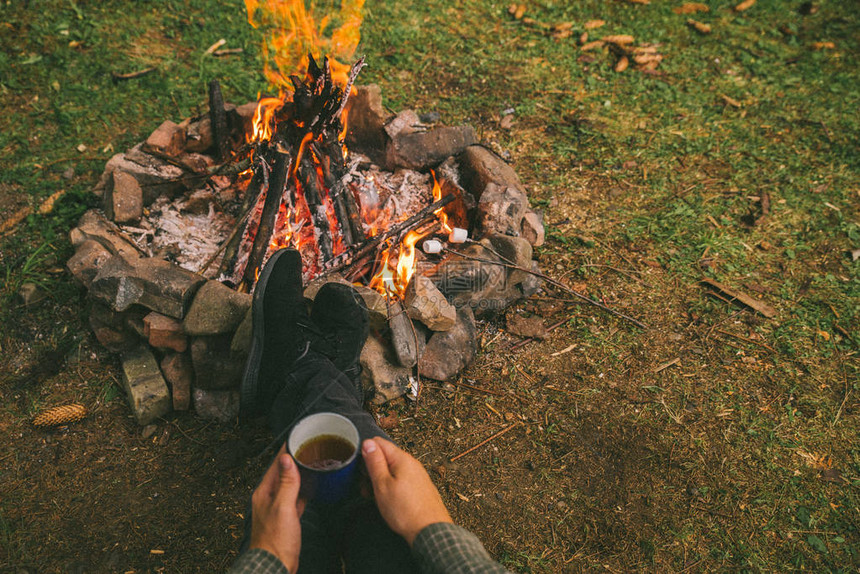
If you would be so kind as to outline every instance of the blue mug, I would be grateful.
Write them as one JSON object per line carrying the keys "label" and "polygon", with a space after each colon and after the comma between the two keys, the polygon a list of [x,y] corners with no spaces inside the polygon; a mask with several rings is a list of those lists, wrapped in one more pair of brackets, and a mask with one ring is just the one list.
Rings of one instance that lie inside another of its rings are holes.
{"label": "blue mug", "polygon": [[336,503],[344,498],[352,486],[357,465],[360,440],[358,431],[352,422],[344,416],[329,411],[310,415],[300,420],[291,430],[287,440],[287,449],[296,462],[300,471],[301,479],[300,497],[325,504]]}

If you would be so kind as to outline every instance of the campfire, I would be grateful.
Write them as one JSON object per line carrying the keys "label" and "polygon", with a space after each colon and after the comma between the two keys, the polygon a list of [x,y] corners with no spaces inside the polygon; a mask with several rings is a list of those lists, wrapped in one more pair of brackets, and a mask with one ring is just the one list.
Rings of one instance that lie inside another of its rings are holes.
{"label": "campfire", "polygon": [[[471,126],[439,126],[438,119],[406,110],[394,115],[385,114],[378,86],[356,84],[365,59],[346,66],[334,58],[307,56],[296,75],[283,75],[285,42],[279,35],[266,39],[267,77],[281,88],[279,95],[239,106],[224,103],[217,80],[209,84],[209,112],[177,124],[166,120],[146,141],[110,159],[99,186],[104,208],[86,213],[71,235],[76,251],[67,266],[88,291],[91,302],[90,323],[101,344],[122,354],[124,384],[137,419],[143,425],[171,410],[195,409],[201,416],[227,420],[236,416],[239,379],[250,342],[250,297],[263,264],[274,251],[289,246],[302,253],[305,295],[310,304],[321,285],[332,280],[352,284],[368,304],[373,331],[361,355],[364,382],[376,402],[419,395],[421,379],[449,380],[471,363],[477,351],[476,318],[489,317],[540,288],[531,249],[543,241],[542,215],[530,209],[524,187],[511,167],[489,149],[480,145]],[[302,2],[270,2],[267,7],[248,0],[249,18],[257,26],[294,22],[290,51],[320,46]],[[345,2],[330,50],[342,58],[355,51],[361,1]]]}

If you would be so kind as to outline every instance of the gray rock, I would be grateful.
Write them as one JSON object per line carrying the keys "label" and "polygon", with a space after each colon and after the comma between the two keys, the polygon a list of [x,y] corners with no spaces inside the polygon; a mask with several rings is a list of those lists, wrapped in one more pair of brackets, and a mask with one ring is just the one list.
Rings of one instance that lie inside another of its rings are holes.
{"label": "gray rock", "polygon": [[350,285],[351,284],[338,273],[333,273],[311,280],[304,289],[303,294],[304,298],[309,301],[313,301],[322,286],[328,283],[338,283],[346,285]]}
{"label": "gray rock", "polygon": [[398,136],[411,134],[416,132],[423,127],[417,113],[412,110],[403,110],[387,122],[384,129],[388,137],[392,139]]}
{"label": "gray rock", "polygon": [[524,192],[514,187],[507,186],[502,187],[490,182],[486,187],[478,202],[477,224],[482,234],[499,233],[514,236],[519,236],[522,228],[522,223],[528,204],[528,200]]}
{"label": "gray rock", "polygon": [[408,317],[421,322],[434,331],[444,331],[453,327],[456,322],[456,310],[438,289],[430,278],[417,274],[412,277],[405,293],[404,304]]}
{"label": "gray rock", "polygon": [[240,386],[244,363],[241,357],[234,355],[230,350],[232,337],[224,335],[217,336],[204,336],[192,338],[191,355],[195,377],[195,387],[200,389],[213,390],[221,390],[237,388]]}
{"label": "gray rock", "polygon": [[544,244],[545,240],[545,230],[543,224],[543,214],[535,212],[531,210],[527,210],[524,215],[521,225],[521,229],[520,233],[522,237],[529,241],[532,246],[538,247]]}
{"label": "gray rock", "polygon": [[170,385],[173,409],[177,411],[185,411],[189,409],[191,404],[191,388],[194,376],[194,372],[191,359],[187,353],[168,353],[162,360],[160,365],[163,376]]}
{"label": "gray rock", "polygon": [[[497,234],[491,234],[481,240],[481,244],[490,248],[498,254],[503,262],[516,265],[525,269],[531,269],[533,249],[530,243],[523,238]],[[510,288],[523,282],[529,274],[520,270],[507,268],[507,287]]]}
{"label": "gray rock", "polygon": [[235,108],[236,114],[241,119],[241,130],[246,134],[253,134],[253,119],[259,104],[257,101],[250,101]]}
{"label": "gray rock", "polygon": [[[499,257],[480,244],[473,244],[461,251],[468,257],[450,256],[440,265],[428,273],[439,289],[455,307],[468,306],[481,316],[491,315],[506,307],[521,294],[517,291],[511,292],[506,268],[498,264],[500,261]],[[484,261],[474,261],[469,257],[482,259]]]}
{"label": "gray rock", "polygon": [[250,308],[246,313],[242,321],[237,328],[235,333],[231,341],[230,350],[236,357],[247,357],[250,352],[252,339],[253,319],[253,312]]}
{"label": "gray rock", "polygon": [[476,132],[471,126],[437,127],[425,132],[406,133],[402,132],[392,138],[387,147],[385,162],[389,169],[400,167],[416,170],[422,170],[439,165],[449,157],[460,153],[469,146],[477,142]]}
{"label": "gray rock", "polygon": [[129,261],[141,258],[142,254],[134,244],[129,240],[125,236],[117,226],[106,219],[97,210],[89,210],[80,219],[77,226],[70,233],[70,242],[77,248],[81,247],[86,241],[94,241],[98,243],[113,255],[117,255]]}
{"label": "gray rock", "polygon": [[[528,273],[520,286],[524,297],[530,297],[536,293],[541,287],[543,283],[543,280],[536,276]],[[535,272],[541,272],[537,261],[531,261],[531,270]]]}
{"label": "gray rock", "polygon": [[206,280],[201,276],[168,262],[156,259],[140,259],[130,262],[118,256],[114,256],[104,264],[92,282],[90,295],[110,305],[115,311],[124,311],[132,305],[137,304],[171,317],[182,319],[196,291]]}
{"label": "gray rock", "polygon": [[388,114],[383,109],[381,91],[378,85],[372,84],[364,86],[355,86],[349,98],[348,106],[346,143],[349,148],[366,154],[376,161],[384,150],[388,139],[385,129],[385,121]]}
{"label": "gray rock", "polygon": [[144,205],[149,205],[162,195],[171,197],[186,188],[181,180],[184,174],[182,169],[147,154],[141,150],[142,143],[124,153],[114,155],[107,163],[100,182],[99,187],[104,188],[110,175],[113,171],[118,170],[131,174],[137,180],[143,191],[143,199]]}
{"label": "gray rock", "polygon": [[131,223],[136,222],[141,218],[143,209],[143,192],[136,179],[132,175],[120,170],[116,170],[108,178],[103,197],[103,206],[105,213],[109,219],[117,223]]}
{"label": "gray rock", "polygon": [[189,310],[183,322],[183,327],[186,333],[193,336],[233,333],[242,321],[250,308],[252,303],[252,295],[245,293],[239,293],[219,282],[211,279],[205,283],[197,292]]}
{"label": "gray rock", "polygon": [[239,393],[235,391],[226,391],[210,390],[195,388],[193,392],[194,411],[203,419],[216,420],[222,423],[228,423],[234,421],[238,415],[239,409]]}
{"label": "gray rock", "polygon": [[367,306],[369,315],[369,321],[371,329],[382,330],[388,325],[388,304],[384,296],[377,291],[366,287],[357,286],[353,286],[362,298]]}
{"label": "gray rock", "polygon": [[461,185],[478,199],[482,194],[489,183],[493,183],[500,187],[513,187],[525,193],[525,189],[513,168],[506,163],[497,154],[482,146],[474,145],[466,148],[464,152],[458,156],[461,178]]}
{"label": "gray rock", "polygon": [[165,120],[155,131],[151,133],[142,146],[143,151],[176,157],[185,149],[186,133],[183,127],[169,120]]}
{"label": "gray rock", "polygon": [[460,307],[457,312],[457,324],[450,330],[433,334],[429,341],[419,363],[419,371],[421,375],[440,381],[445,381],[454,377],[474,360],[477,352],[477,332],[473,313],[469,307]]}
{"label": "gray rock", "polygon": [[389,318],[392,345],[399,364],[404,367],[411,368],[416,364],[419,356],[419,344],[417,339],[420,335],[402,306],[398,302],[391,305],[391,314]]}
{"label": "gray rock", "polygon": [[123,354],[122,359],[123,382],[130,406],[138,423],[142,425],[150,424],[156,419],[169,413],[171,408],[171,400],[169,391],[153,354],[145,345]]}
{"label": "gray rock", "polygon": [[189,122],[186,128],[186,137],[185,148],[187,152],[204,153],[212,147],[213,141],[210,116],[207,114],[195,120]]}
{"label": "gray rock", "polygon": [[395,360],[388,349],[375,336],[371,335],[363,347],[360,359],[362,367],[362,380],[364,386],[375,390],[373,402],[377,404],[381,404],[399,397],[408,392],[412,378],[411,370],[394,364]]}

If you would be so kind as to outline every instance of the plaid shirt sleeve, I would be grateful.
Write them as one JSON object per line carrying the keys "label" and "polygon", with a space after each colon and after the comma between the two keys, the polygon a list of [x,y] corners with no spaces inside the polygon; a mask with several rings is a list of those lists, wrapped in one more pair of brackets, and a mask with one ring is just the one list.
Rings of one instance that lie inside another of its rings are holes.
{"label": "plaid shirt sleeve", "polygon": [[477,537],[462,527],[448,523],[436,523],[424,528],[414,540],[412,550],[423,574],[498,574],[511,573],[491,558]]}
{"label": "plaid shirt sleeve", "polygon": [[229,571],[229,574],[290,574],[288,570],[279,559],[272,554],[264,550],[257,548],[253,548],[240,555]]}

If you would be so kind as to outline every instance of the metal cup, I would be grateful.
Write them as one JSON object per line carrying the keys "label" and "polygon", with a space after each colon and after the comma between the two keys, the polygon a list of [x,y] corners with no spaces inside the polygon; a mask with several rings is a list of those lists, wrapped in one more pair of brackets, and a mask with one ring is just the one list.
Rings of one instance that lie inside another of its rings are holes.
{"label": "metal cup", "polygon": [[[358,462],[358,452],[360,441],[358,430],[350,420],[339,414],[328,412],[323,412],[310,415],[300,420],[292,429],[287,440],[287,449],[298,465],[301,478],[300,496],[307,500],[312,500],[325,504],[332,504],[344,498],[352,485]],[[329,465],[325,469],[315,468],[304,463],[296,456],[305,445],[324,436],[336,436],[353,446],[351,455],[345,460]]]}

